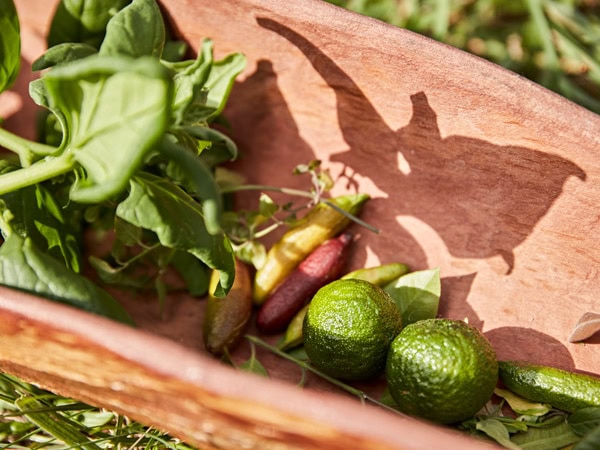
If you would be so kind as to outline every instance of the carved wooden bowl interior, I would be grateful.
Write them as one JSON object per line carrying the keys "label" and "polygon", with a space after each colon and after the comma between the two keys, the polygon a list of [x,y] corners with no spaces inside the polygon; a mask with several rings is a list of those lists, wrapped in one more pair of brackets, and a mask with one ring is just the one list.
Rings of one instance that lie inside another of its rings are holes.
{"label": "carved wooden bowl interior", "polygon": [[[377,235],[361,228],[349,269],[394,261],[407,262],[413,270],[440,266],[442,279],[441,316],[467,320],[485,332],[501,358],[515,358],[600,374],[599,336],[574,345],[566,340],[582,314],[600,309],[600,253],[598,229],[600,220],[600,117],[500,67],[415,34],[343,10],[317,0],[280,1],[274,0],[165,0],[160,2],[171,27],[196,50],[204,37],[212,37],[218,57],[239,50],[248,57],[248,66],[233,90],[225,113],[243,156],[233,167],[246,175],[248,182],[294,187],[305,186],[305,180],[290,175],[295,165],[319,158],[337,180],[333,194],[361,191],[373,195],[361,217],[383,230]],[[300,369],[264,351],[258,357],[271,374],[269,379],[233,369],[213,359],[204,350],[201,327],[204,301],[178,296],[169,299],[165,319],[160,318],[156,301],[129,294],[121,298],[138,323],[137,330],[35,297],[3,288],[0,292],[0,369],[37,383],[56,392],[121,412],[204,448],[479,449],[488,446],[441,427],[406,418],[361,402],[312,377],[304,388],[299,388]],[[24,69],[13,91],[2,96],[2,116],[7,118],[5,126],[29,137],[34,109],[27,95],[28,65],[44,51],[44,36],[56,1],[18,0],[17,5],[21,19]],[[247,346],[242,346],[234,357],[243,360],[247,355]],[[364,390],[377,392],[378,386],[364,386]]]}

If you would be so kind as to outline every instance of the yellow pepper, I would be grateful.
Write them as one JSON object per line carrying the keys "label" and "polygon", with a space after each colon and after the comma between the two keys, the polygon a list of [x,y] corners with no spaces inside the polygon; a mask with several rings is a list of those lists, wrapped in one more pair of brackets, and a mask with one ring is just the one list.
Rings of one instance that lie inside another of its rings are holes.
{"label": "yellow pepper", "polygon": [[[267,254],[265,263],[256,273],[253,292],[254,303],[258,305],[262,304],[273,289],[290,273],[294,270],[303,259],[325,241],[337,235],[350,224],[351,219],[324,203],[319,203],[305,215],[298,225],[287,231],[278,242],[273,245]],[[352,215],[358,215],[363,205],[370,197],[366,194],[350,194],[333,198],[330,202]]]}

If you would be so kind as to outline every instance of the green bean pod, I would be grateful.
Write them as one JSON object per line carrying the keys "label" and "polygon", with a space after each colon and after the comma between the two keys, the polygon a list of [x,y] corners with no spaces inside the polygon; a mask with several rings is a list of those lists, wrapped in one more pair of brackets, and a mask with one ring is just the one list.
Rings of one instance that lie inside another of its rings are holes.
{"label": "green bean pod", "polygon": [[[279,284],[315,249],[325,241],[337,235],[350,224],[351,219],[324,203],[319,203],[301,220],[299,224],[286,232],[277,243],[273,245],[267,254],[265,264],[257,271],[254,282],[253,295],[254,303],[260,305],[264,302],[271,291]],[[352,215],[358,215],[363,205],[370,197],[366,194],[351,194],[332,198],[330,202]]]}
{"label": "green bean pod", "polygon": [[219,274],[217,270],[212,272],[209,287],[209,294],[205,311],[203,330],[204,345],[208,352],[216,356],[220,356],[227,350],[231,350],[238,342],[244,330],[252,312],[252,283],[248,266],[236,259],[235,266],[235,279],[231,289],[225,297],[216,297],[212,294],[219,280]]}
{"label": "green bean pod", "polygon": [[390,263],[368,268],[363,268],[355,270],[344,275],[341,279],[359,279],[371,282],[371,283],[381,287],[393,281],[399,277],[409,272],[409,268],[406,264],[395,262],[397,263]]}

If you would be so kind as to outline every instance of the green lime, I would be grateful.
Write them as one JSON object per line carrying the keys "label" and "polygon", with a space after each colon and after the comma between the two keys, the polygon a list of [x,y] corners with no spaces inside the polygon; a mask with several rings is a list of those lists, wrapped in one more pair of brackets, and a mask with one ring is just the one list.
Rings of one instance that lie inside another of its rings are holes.
{"label": "green lime", "polygon": [[585,374],[578,373],[547,366],[520,361],[499,361],[499,375],[501,380],[508,389],[521,396],[530,400],[549,404],[556,408],[569,412],[573,412],[584,407],[600,406],[600,378]]}
{"label": "green lime", "polygon": [[408,414],[436,422],[448,424],[458,422],[469,418],[479,411],[491,397],[498,380],[498,365],[493,347],[480,331],[462,321],[446,319],[427,319],[407,325],[391,344],[387,361],[386,372],[390,394],[400,410]]}
{"label": "green lime", "polygon": [[307,355],[314,366],[330,376],[350,380],[363,380],[374,376],[383,371],[389,345],[402,328],[401,315],[392,298],[379,287],[367,281],[354,279],[346,279],[332,282],[321,288],[315,295],[309,305],[303,326],[304,345]]}

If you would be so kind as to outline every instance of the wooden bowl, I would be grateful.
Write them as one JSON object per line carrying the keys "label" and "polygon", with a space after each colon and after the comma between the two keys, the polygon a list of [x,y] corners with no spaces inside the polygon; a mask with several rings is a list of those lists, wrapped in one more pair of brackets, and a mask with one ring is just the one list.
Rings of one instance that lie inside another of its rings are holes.
{"label": "wooden bowl", "polygon": [[[442,278],[441,316],[467,320],[485,332],[501,358],[518,358],[574,370],[600,374],[599,336],[575,345],[566,340],[582,314],[600,309],[599,240],[600,117],[496,65],[407,31],[313,0],[282,2],[271,0],[165,0],[160,3],[173,29],[196,49],[203,37],[213,38],[218,56],[241,50],[250,62],[233,91],[226,115],[243,156],[233,167],[246,175],[248,182],[297,187],[305,182],[290,175],[294,165],[319,158],[337,180],[334,193],[361,191],[373,195],[361,217],[384,230],[378,235],[361,229],[351,268],[401,260],[416,269],[440,266]],[[241,372],[217,362],[205,353],[201,335],[203,301],[174,295],[167,303],[166,319],[161,320],[155,303],[129,295],[122,299],[140,326],[137,330],[4,287],[0,291],[0,368],[62,394],[121,412],[204,448],[481,449],[489,446],[448,429],[397,415],[353,399],[313,377],[304,389],[296,387],[301,371],[265,352],[258,355],[271,374],[269,379]],[[56,1],[17,0],[22,25],[24,70],[13,91],[2,96],[2,111],[7,126],[27,137],[34,109],[27,95],[28,65],[44,51],[44,38]]]}

